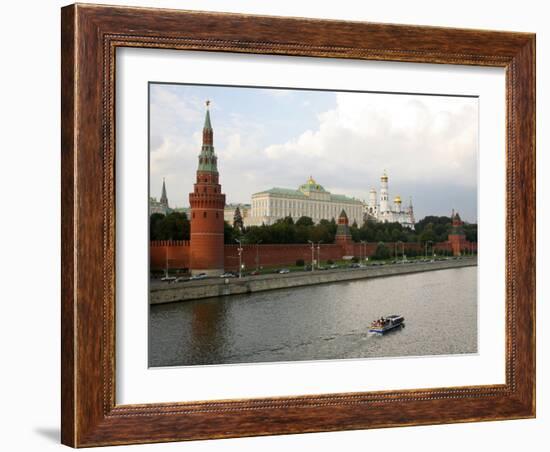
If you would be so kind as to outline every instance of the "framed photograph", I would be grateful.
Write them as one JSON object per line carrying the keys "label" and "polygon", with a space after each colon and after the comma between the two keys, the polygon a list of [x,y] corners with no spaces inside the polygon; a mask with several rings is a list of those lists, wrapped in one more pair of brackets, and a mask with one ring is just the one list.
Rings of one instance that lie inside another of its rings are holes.
{"label": "framed photograph", "polygon": [[524,418],[535,417],[535,38],[534,34],[76,4],[62,8],[62,443],[77,447]]}

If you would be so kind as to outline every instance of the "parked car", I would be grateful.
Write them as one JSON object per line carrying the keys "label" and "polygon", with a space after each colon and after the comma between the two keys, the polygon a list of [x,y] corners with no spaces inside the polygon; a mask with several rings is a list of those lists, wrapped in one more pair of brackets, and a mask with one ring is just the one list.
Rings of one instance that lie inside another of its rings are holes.
{"label": "parked car", "polygon": [[281,269],[277,272],[280,274],[286,274],[290,273],[290,270],[285,268]]}
{"label": "parked car", "polygon": [[260,275],[260,272],[257,270],[255,270],[251,272],[248,274],[252,276]]}
{"label": "parked car", "polygon": [[206,273],[198,273],[200,274],[193,275],[188,279],[190,280],[200,280],[208,278],[208,277]]}
{"label": "parked car", "polygon": [[231,272],[226,272],[221,275],[220,274],[220,278],[234,278],[237,276]]}
{"label": "parked car", "polygon": [[336,264],[333,264],[329,266],[329,269],[336,269],[340,267]]}
{"label": "parked car", "polygon": [[349,266],[349,268],[360,268],[360,264],[358,263],[351,263]]}
{"label": "parked car", "polygon": [[173,276],[166,276],[160,279],[162,280],[160,281],[164,282],[173,283],[171,282],[176,282],[177,278]]}

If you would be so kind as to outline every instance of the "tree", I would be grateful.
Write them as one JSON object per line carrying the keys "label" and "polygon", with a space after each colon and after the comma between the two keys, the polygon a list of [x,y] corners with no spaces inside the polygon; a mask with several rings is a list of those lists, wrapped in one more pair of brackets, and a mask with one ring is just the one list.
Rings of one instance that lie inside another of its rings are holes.
{"label": "tree", "polygon": [[302,216],[295,222],[296,226],[300,226],[309,227],[314,226],[314,223],[311,217],[306,216]]}
{"label": "tree", "polygon": [[224,243],[227,244],[236,244],[235,239],[239,238],[240,235],[237,229],[234,228],[231,224],[226,221],[224,221]]}
{"label": "tree", "polygon": [[167,215],[157,214],[152,214],[150,218],[150,240],[189,240],[190,236],[190,223],[185,212],[172,212]]}
{"label": "tree", "polygon": [[156,240],[161,240],[159,230],[160,232],[160,223],[164,221],[165,215],[158,213],[153,213],[150,217],[150,225],[149,229],[150,239],[151,241]]}
{"label": "tree", "polygon": [[[296,229],[291,218],[290,217],[286,217],[285,219],[278,221],[270,228],[273,243],[296,243]],[[286,219],[290,218],[290,222]]]}
{"label": "tree", "polygon": [[289,225],[294,225],[294,221],[292,217],[291,216],[287,216],[281,219],[278,219],[275,224],[283,223]]}
{"label": "tree", "polygon": [[310,240],[314,242],[332,243],[334,240],[334,236],[331,235],[328,228],[325,224],[319,224],[310,229],[309,241]]}
{"label": "tree", "polygon": [[391,230],[391,240],[392,242],[403,241],[402,239],[405,238],[400,230],[396,228],[395,228]]}
{"label": "tree", "polygon": [[390,251],[388,247],[383,243],[379,243],[373,256],[376,259],[388,259],[390,256]]}
{"label": "tree", "polygon": [[356,222],[354,221],[351,227],[350,226],[350,231],[352,238],[353,241],[355,242],[359,242],[360,240],[360,232]]}
{"label": "tree", "polygon": [[422,243],[425,243],[429,241],[436,242],[436,235],[433,229],[433,223],[429,223],[429,224],[425,226],[419,238]]}
{"label": "tree", "polygon": [[243,219],[241,213],[240,208],[237,206],[234,213],[233,222],[233,227],[239,231],[240,232],[242,232],[244,227]]}
{"label": "tree", "polygon": [[381,242],[387,239],[386,238],[384,231],[380,229],[378,229],[375,234],[375,241],[380,242]]}
{"label": "tree", "polygon": [[464,227],[464,232],[467,240],[471,242],[477,243],[477,224],[464,224],[463,229]]}

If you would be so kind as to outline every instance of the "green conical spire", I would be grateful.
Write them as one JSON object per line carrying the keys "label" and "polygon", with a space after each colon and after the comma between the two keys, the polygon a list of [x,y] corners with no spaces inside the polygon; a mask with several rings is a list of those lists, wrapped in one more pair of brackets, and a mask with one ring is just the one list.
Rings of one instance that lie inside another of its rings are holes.
{"label": "green conical spire", "polygon": [[203,140],[201,152],[199,156],[199,162],[198,171],[213,172],[217,172],[217,156],[215,155],[213,143],[213,129],[212,129],[209,111],[210,100],[206,100],[206,112],[203,130]]}

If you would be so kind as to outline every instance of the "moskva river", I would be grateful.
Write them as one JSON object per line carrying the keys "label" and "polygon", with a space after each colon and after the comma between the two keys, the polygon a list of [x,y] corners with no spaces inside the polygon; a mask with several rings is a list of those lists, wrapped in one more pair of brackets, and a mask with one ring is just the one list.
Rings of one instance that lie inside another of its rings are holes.
{"label": "moskva river", "polygon": [[[149,366],[166,366],[289,361],[473,353],[477,353],[477,266],[412,274],[256,293],[250,294],[150,306],[150,337]],[[370,335],[367,330],[372,320],[389,314],[402,314],[405,318],[405,327],[382,335]]]}

